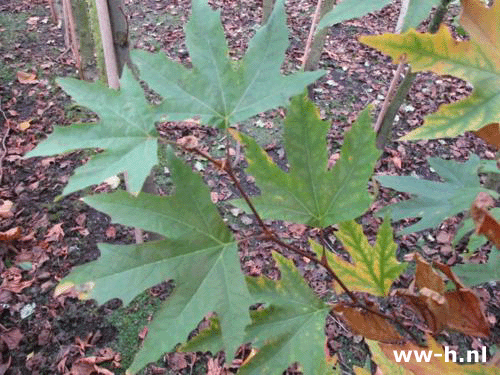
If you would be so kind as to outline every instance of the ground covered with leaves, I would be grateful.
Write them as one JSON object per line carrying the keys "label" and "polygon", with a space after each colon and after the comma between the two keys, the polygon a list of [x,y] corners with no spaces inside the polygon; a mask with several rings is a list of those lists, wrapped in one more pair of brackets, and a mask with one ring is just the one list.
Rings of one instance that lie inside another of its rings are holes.
{"label": "ground covered with leaves", "polygon": [[[52,23],[45,1],[0,1],[0,274],[0,374],[122,374],[147,333],[146,327],[159,303],[168,297],[175,284],[171,280],[155,286],[126,306],[116,299],[99,306],[93,301],[80,302],[73,294],[53,295],[55,285],[75,266],[99,257],[98,242],[133,243],[134,229],[111,223],[108,217],[90,208],[80,200],[82,195],[111,190],[114,181],[57,199],[74,169],[88,160],[91,151],[82,151],[54,157],[23,159],[55,126],[94,120],[95,116],[73,103],[57,85],[55,77],[77,77],[71,53],[65,47],[62,29]],[[379,109],[395,71],[388,58],[358,42],[358,35],[393,32],[401,4],[396,1],[379,12],[331,27],[320,65],[327,73],[313,88],[314,101],[321,109],[321,116],[333,123],[328,137],[331,163],[335,162],[346,131],[369,102]],[[151,51],[163,50],[174,61],[190,64],[182,30],[190,13],[190,2],[186,0],[171,1],[126,1],[132,47]],[[471,133],[451,140],[388,143],[376,168],[376,174],[417,176],[436,181],[440,178],[429,166],[428,157],[467,161],[472,151],[483,159],[495,159],[494,151]],[[464,98],[472,91],[468,83],[452,77],[420,73],[397,117],[392,138],[397,138],[422,124],[423,115],[433,112],[442,104]],[[451,246],[460,217],[452,217],[438,228],[397,237],[399,258],[418,250],[429,260],[438,260],[451,266],[460,262],[466,245]],[[250,347],[242,347],[232,364],[224,365],[224,353],[170,353],[145,370],[145,374],[214,374],[234,373],[250,353]],[[222,10],[222,20],[232,55],[241,57],[261,20],[261,5],[253,1],[217,1],[210,4]],[[223,203],[237,194],[233,186],[205,161],[191,156],[189,162],[202,174],[211,191],[212,201],[220,203],[221,212],[232,227],[244,233],[257,223],[253,217]],[[283,68],[284,73],[299,70],[315,3],[303,0],[293,0],[286,3],[291,42]],[[326,327],[329,354],[338,354],[342,369],[349,373],[353,364],[364,364],[368,351],[362,337],[353,333],[338,319],[329,316]],[[442,334],[441,341],[458,350],[477,349],[484,345],[491,347],[500,340],[500,289],[495,281],[475,289],[488,308],[487,316],[493,327],[491,337],[487,340],[456,334]],[[240,124],[240,128],[257,139],[279,165],[286,166],[286,157],[281,139],[284,111],[279,109]],[[192,123],[163,123],[158,126],[159,132],[173,140],[193,134],[208,152],[223,155],[227,146],[232,154],[237,152],[214,128],[201,128]],[[271,257],[274,244],[253,240],[240,244],[241,268],[250,276],[264,275],[276,279],[279,273]],[[374,238],[381,222],[373,212],[408,196],[381,188],[371,210],[360,219],[367,237]],[[296,264],[319,296],[329,299],[331,291],[325,274],[308,264],[307,259],[295,258]],[[299,241],[307,234],[314,238],[318,234],[303,225],[274,222],[273,227],[281,237]],[[172,186],[167,170],[160,166],[154,170],[159,193],[168,193]],[[252,193],[257,192],[253,179],[243,174],[245,163],[242,157],[236,167],[245,187]],[[410,327],[423,328],[417,317],[394,306],[402,321]],[[485,261],[491,248],[486,244],[471,258],[478,263]],[[452,9],[445,22],[455,30],[458,10]],[[413,272],[409,271],[397,281],[402,287],[410,284]],[[396,224],[396,230],[411,221],[405,220]],[[332,235],[331,247],[340,247]],[[287,373],[299,373],[292,365]]]}

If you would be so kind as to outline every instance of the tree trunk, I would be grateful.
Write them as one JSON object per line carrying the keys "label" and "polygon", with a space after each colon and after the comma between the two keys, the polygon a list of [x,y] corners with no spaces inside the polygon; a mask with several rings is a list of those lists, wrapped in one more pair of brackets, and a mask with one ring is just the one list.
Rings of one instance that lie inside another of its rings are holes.
{"label": "tree trunk", "polygon": [[129,37],[128,28],[129,28],[127,16],[124,9],[124,0],[108,0],[110,18],[114,44],[115,49],[115,53],[119,77],[120,75],[121,77],[124,65],[128,63],[129,59]]}
{"label": "tree trunk", "polygon": [[78,42],[81,62],[80,62],[81,76],[88,81],[95,81],[98,77],[96,66],[95,51],[95,46],[92,31],[92,27],[90,15],[90,11],[88,5],[87,0],[73,0],[72,4],[78,38]]}
{"label": "tree trunk", "polygon": [[[321,56],[326,38],[328,34],[328,28],[324,28],[324,29],[317,31],[313,39],[310,51],[304,66],[304,71],[313,71],[317,69]],[[337,2],[334,0],[323,0],[320,11],[320,16],[319,21],[323,18],[326,13],[333,9],[333,7]]]}

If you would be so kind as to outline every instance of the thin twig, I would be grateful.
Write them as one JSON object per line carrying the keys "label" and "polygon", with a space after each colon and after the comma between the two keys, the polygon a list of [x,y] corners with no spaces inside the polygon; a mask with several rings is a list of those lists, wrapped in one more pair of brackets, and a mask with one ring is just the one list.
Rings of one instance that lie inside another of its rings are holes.
{"label": "thin twig", "polygon": [[308,37],[307,39],[303,57],[302,60],[302,68],[304,69],[309,56],[314,35],[320,16],[320,12],[322,4],[322,0],[318,0],[318,2],[313,17],[311,26]]}
{"label": "thin twig", "polygon": [[2,153],[0,156],[0,185],[2,184],[3,174],[3,161],[7,154],[6,141],[7,138],[10,132],[10,128],[8,120],[3,110],[1,108],[0,111],[5,120],[5,123],[7,127],[7,129],[2,139],[1,146],[2,144]]}
{"label": "thin twig", "polygon": [[403,55],[400,59],[400,61],[395,74],[391,82],[386,96],[384,100],[382,108],[377,118],[377,120],[374,126],[374,130],[376,134],[378,134],[383,121],[386,115],[392,101],[394,97],[395,92],[398,87],[398,83],[404,68],[406,61],[406,56]]}

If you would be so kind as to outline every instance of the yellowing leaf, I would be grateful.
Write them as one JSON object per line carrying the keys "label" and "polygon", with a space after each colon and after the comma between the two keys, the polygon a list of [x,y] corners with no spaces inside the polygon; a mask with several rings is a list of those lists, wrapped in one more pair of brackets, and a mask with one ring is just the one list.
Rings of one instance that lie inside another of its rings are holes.
{"label": "yellowing leaf", "polygon": [[407,140],[453,137],[468,131],[478,130],[488,124],[500,121],[500,24],[498,20],[500,16],[500,2],[496,1],[491,8],[486,8],[480,0],[462,0],[463,10],[460,22],[464,28],[470,35],[470,40],[461,42],[454,40],[449,29],[443,26],[436,34],[421,34],[412,29],[402,35],[386,34],[378,36],[362,36],[360,41],[389,55],[396,61],[405,54],[414,71],[431,71],[438,74],[449,74],[468,81],[475,87],[472,94],[464,100],[451,104],[441,106],[438,112],[427,117],[423,126],[401,138]]}
{"label": "yellowing leaf", "polygon": [[[260,147],[254,139],[243,134],[235,135],[246,147],[245,154],[248,164],[247,173],[252,175],[261,192],[260,196],[254,198],[253,203],[262,218],[282,220],[318,227],[324,227],[358,217],[369,208],[372,198],[367,190],[367,184],[373,173],[373,168],[380,154],[375,145],[375,134],[372,127],[372,120],[368,108],[361,112],[356,122],[345,136],[340,158],[331,170],[327,169],[328,161],[327,142],[326,137],[331,125],[320,118],[318,108],[303,94],[292,99],[285,118],[284,141],[289,167],[287,173],[272,161],[266,151]],[[230,202],[239,208],[248,210],[247,204],[243,200]]]}
{"label": "yellowing leaf", "polygon": [[[399,364],[395,363],[389,359],[381,349],[378,343],[374,341],[368,339],[364,341],[368,344],[372,356],[372,360],[378,365],[377,374],[388,375],[411,375],[412,373]],[[358,371],[356,369],[356,375],[358,375]]]}
{"label": "yellowing leaf", "polygon": [[[353,259],[354,264],[348,262],[339,256],[329,252],[325,253],[329,264],[339,277],[351,290],[367,292],[377,295],[383,296],[387,294],[392,283],[407,266],[399,263],[395,256],[397,246],[393,240],[393,234],[389,219],[384,221],[380,228],[375,245],[372,248],[363,232],[362,227],[354,221],[350,221],[340,224],[339,230],[336,234]],[[316,253],[318,257],[322,257],[323,249],[319,244],[312,242],[312,248]]]}

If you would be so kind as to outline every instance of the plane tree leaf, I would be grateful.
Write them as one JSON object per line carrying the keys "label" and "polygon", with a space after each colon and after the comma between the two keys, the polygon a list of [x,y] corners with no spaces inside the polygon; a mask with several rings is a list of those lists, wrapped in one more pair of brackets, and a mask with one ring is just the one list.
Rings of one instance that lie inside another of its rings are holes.
{"label": "plane tree leaf", "polygon": [[468,286],[475,286],[479,284],[494,281],[500,281],[500,254],[496,251],[491,251],[487,264],[475,264],[469,263],[456,265],[453,268],[454,273]]}
{"label": "plane tree leaf", "polygon": [[239,374],[244,375],[252,374],[281,375],[286,368],[295,362],[299,362],[304,374],[333,374],[332,366],[327,361],[324,350],[325,338],[324,330],[326,317],[329,313],[331,307],[319,299],[307,284],[291,261],[276,253],[272,253],[280,270],[281,276],[280,280],[274,281],[262,276],[257,278],[247,277],[250,292],[257,301],[266,303],[266,307],[252,312],[252,324],[247,327],[247,338],[258,351],[256,355],[240,368]]}
{"label": "plane tree leaf", "polygon": [[[350,290],[370,293],[379,296],[387,296],[392,283],[405,269],[406,265],[398,262],[396,258],[397,245],[393,240],[393,232],[390,224],[390,220],[386,219],[380,227],[375,244],[371,246],[363,232],[362,227],[353,220],[341,223],[336,234],[351,257],[353,261],[352,263],[329,251],[325,252],[329,265]],[[320,259],[323,253],[323,247],[315,242],[311,242],[312,249]]]}
{"label": "plane tree leaf", "polygon": [[334,6],[333,9],[323,16],[318,25],[316,30],[320,30],[326,27],[335,25],[344,21],[361,17],[371,12],[374,12],[391,3],[391,0],[373,0],[368,2],[361,0],[345,0]]}
{"label": "plane tree leaf", "polygon": [[133,51],[133,61],[139,66],[141,78],[154,90],[164,98],[162,108],[170,120],[178,120],[200,115],[204,124],[225,127],[244,120],[261,112],[287,104],[288,98],[303,91],[304,87],[313,82],[324,74],[322,71],[297,73],[287,76],[281,76],[280,71],[289,42],[283,0],[277,0],[274,11],[267,22],[250,41],[247,52],[241,60],[234,62],[229,54],[218,12],[213,11],[205,0],[194,0],[192,4],[192,16],[186,27],[186,42],[194,69],[188,69],[178,63],[171,61],[162,53],[152,54],[142,51]]}
{"label": "plane tree leaf", "polygon": [[429,158],[429,164],[442,178],[445,182],[431,181],[409,176],[378,176],[374,178],[384,186],[399,191],[409,193],[413,196],[412,198],[389,206],[380,211],[381,214],[391,209],[393,220],[398,220],[417,217],[422,219],[416,223],[403,229],[400,234],[406,234],[436,227],[447,218],[467,210],[479,192],[486,192],[493,196],[498,197],[496,192],[481,187],[479,179],[477,174],[480,166],[480,161],[477,155],[472,154],[466,163],[458,163],[452,160],[445,160],[437,158]]}
{"label": "plane tree leaf", "polygon": [[496,2],[489,9],[479,0],[462,0],[463,10],[459,22],[470,35],[470,41],[456,41],[447,27],[443,25],[436,34],[418,33],[412,29],[403,34],[387,34],[376,36],[362,36],[360,41],[389,55],[396,61],[405,54],[414,71],[431,71],[438,74],[452,75],[470,82],[475,87],[470,96],[458,102],[441,106],[437,112],[427,117],[422,127],[411,132],[401,139],[408,140],[454,137],[469,131],[479,130],[486,125],[500,122],[500,59],[500,24],[498,20],[500,16],[500,2]]}
{"label": "plane tree leaf", "polygon": [[77,124],[66,127],[59,126],[54,128],[54,132],[25,157],[48,156],[80,149],[104,149],[101,153],[95,155],[84,165],[76,169],[74,175],[70,177],[68,185],[64,189],[63,194],[68,194],[93,184],[101,183],[106,179],[122,172],[127,172],[129,185],[132,192],[137,192],[141,190],[143,183],[151,169],[157,162],[157,133],[155,129],[155,122],[158,118],[156,109],[146,101],[143,90],[129,70],[125,69],[120,82],[121,86],[120,90],[111,89],[99,82],[89,83],[71,78],[59,79],[57,83],[80,105],[88,108],[99,116],[100,121],[96,123]]}
{"label": "plane tree leaf", "polygon": [[149,362],[156,361],[161,354],[174,348],[177,343],[185,341],[189,333],[209,311],[215,311],[220,320],[223,347],[230,359],[239,345],[243,343],[245,325],[250,323],[248,307],[253,303],[240,268],[237,245],[210,199],[209,191],[199,175],[192,172],[190,168],[174,157],[170,149],[169,159],[176,190],[173,196],[161,197],[142,193],[135,197],[123,192],[86,197],[86,203],[110,215],[113,220],[126,224],[134,224],[167,237],[167,239],[136,245],[118,245],[100,244],[101,256],[97,261],[78,267],[58,285],[56,293],[74,285],[82,298],[93,298],[101,303],[115,297],[121,298],[125,304],[142,291],[165,280],[174,279],[176,286],[173,293],[160,308],[149,328],[149,332],[142,349],[136,356],[128,372],[135,373]]}
{"label": "plane tree leaf", "polygon": [[[304,95],[292,98],[285,122],[284,140],[289,166],[288,174],[271,161],[266,152],[251,138],[243,134],[236,135],[246,146],[245,154],[249,165],[247,172],[255,177],[257,186],[261,189],[261,195],[252,200],[260,215],[264,218],[291,221],[319,227],[324,227],[357,217],[367,210],[372,200],[367,189],[368,183],[380,153],[375,146],[375,135],[371,125],[369,109],[363,111],[350,131],[345,136],[340,158],[331,171],[327,170],[328,158],[326,136],[331,124],[320,119],[317,109]],[[246,208],[245,202],[233,201],[238,207]]]}

